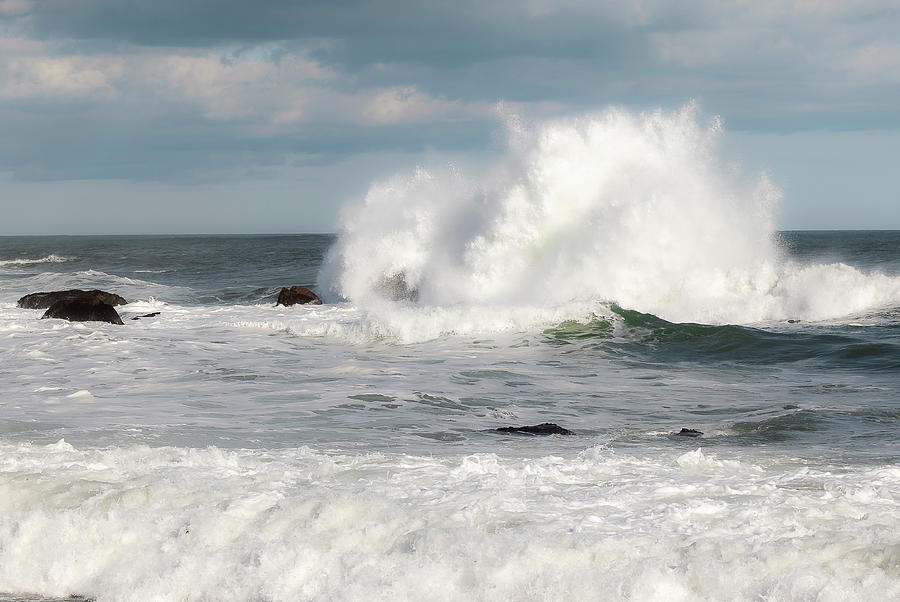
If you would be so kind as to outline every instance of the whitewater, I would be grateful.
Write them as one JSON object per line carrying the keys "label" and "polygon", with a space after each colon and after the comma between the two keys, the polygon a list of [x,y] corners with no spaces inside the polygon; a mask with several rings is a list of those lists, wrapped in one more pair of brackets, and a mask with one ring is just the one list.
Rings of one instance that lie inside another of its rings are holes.
{"label": "whitewater", "polygon": [[[610,301],[674,321],[713,324],[743,324],[786,319],[824,320],[895,303],[900,294],[897,280],[862,273],[846,265],[797,266],[783,257],[774,237],[774,212],[780,191],[763,173],[753,182],[739,176],[734,166],[724,165],[716,152],[721,125],[715,118],[705,129],[698,124],[693,105],[673,114],[658,112],[636,116],[620,110],[526,128],[513,121],[509,156],[475,182],[452,169],[438,175],[422,169],[373,186],[362,205],[347,209],[341,236],[325,269],[336,296],[368,305],[398,279],[417,294],[418,303],[431,306],[552,307],[581,302]],[[572,307],[572,317],[582,318],[585,310]]]}
{"label": "whitewater", "polygon": [[[673,112],[635,113],[620,109],[532,124],[507,117],[508,151],[476,174],[452,167],[418,168],[373,183],[365,197],[346,204],[337,235],[1,237],[0,249],[0,600],[194,600],[499,600],[863,600],[900,599],[900,232],[777,232],[779,188],[763,174],[747,174],[718,147],[726,133],[718,119],[703,121],[690,106]],[[109,290],[130,300],[118,309],[126,325],[40,320],[42,311],[16,307],[24,294],[72,288]],[[325,298],[323,306],[274,306],[280,286],[307,285]],[[576,435],[526,436],[497,432],[498,427],[556,422]],[[698,429],[702,437],[680,436],[681,428]]]}

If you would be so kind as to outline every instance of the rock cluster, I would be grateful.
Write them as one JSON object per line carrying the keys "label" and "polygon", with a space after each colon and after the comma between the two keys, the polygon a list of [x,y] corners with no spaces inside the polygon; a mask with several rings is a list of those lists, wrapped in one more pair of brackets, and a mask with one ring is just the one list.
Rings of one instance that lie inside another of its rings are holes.
{"label": "rock cluster", "polygon": [[111,306],[124,305],[129,302],[119,295],[98,290],[92,290],[88,291],[77,289],[70,289],[72,290],[32,293],[19,299],[17,304],[19,308],[34,309],[46,309],[60,301],[70,301],[78,299],[93,299]]}
{"label": "rock cluster", "polygon": [[[129,302],[119,295],[99,290],[70,289],[61,291],[42,292],[25,295],[18,300],[18,307],[28,309],[47,309],[42,318],[57,318],[72,321],[98,321],[121,325],[123,321],[113,306],[124,305]],[[305,287],[294,286],[281,289],[276,305],[288,306],[302,304],[322,304],[322,300],[312,291]],[[159,311],[131,318],[133,320],[159,316]]]}
{"label": "rock cluster", "polygon": [[128,304],[127,300],[118,295],[98,290],[85,291],[80,289],[72,289],[61,291],[43,292],[26,295],[19,299],[17,305],[22,308],[31,309],[47,309],[42,318],[58,318],[73,321],[100,321],[114,324],[123,325],[122,320],[114,306]]}
{"label": "rock cluster", "polygon": [[279,305],[289,306],[299,304],[312,304],[317,305],[322,304],[322,300],[312,291],[306,287],[296,286],[282,288],[277,299],[276,306]]}
{"label": "rock cluster", "polygon": [[73,321],[100,321],[119,325],[123,325],[123,321],[113,306],[94,297],[78,297],[69,299],[62,299],[51,305],[43,315],[41,319],[52,318],[58,318]]}
{"label": "rock cluster", "polygon": [[693,437],[700,437],[704,433],[696,429],[683,428],[677,433],[675,433],[676,436]]}
{"label": "rock cluster", "polygon": [[575,435],[575,433],[554,423],[542,423],[542,424],[517,427],[501,427],[494,430],[505,433],[517,434],[540,435]]}

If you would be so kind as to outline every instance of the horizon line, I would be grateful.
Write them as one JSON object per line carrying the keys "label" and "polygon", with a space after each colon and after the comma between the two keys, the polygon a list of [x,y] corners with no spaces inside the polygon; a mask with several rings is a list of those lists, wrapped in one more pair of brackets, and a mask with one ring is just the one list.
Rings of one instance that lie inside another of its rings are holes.
{"label": "horizon line", "polygon": [[[165,232],[143,233],[87,233],[71,234],[49,233],[37,234],[33,233],[21,234],[0,234],[0,238],[33,237],[99,237],[103,236],[116,237],[147,237],[152,236],[161,237],[165,236],[176,237],[218,237],[233,236],[237,237],[266,236],[337,236],[340,232],[332,231],[308,231],[306,232],[202,232],[178,233]],[[775,229],[773,233],[800,232],[887,232],[900,231],[900,227],[896,228],[797,228]]]}

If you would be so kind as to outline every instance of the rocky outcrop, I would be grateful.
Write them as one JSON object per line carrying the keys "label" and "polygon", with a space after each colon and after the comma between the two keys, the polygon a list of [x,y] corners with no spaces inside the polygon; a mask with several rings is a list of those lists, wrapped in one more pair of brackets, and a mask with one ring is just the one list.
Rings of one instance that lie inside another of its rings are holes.
{"label": "rocky outcrop", "polygon": [[401,272],[389,276],[385,276],[376,286],[376,290],[384,297],[392,301],[405,301],[414,303],[418,302],[419,294],[418,290],[407,283],[405,274]]}
{"label": "rocky outcrop", "polygon": [[17,307],[28,309],[45,309],[49,308],[57,302],[65,300],[71,301],[76,299],[89,300],[96,300],[101,303],[107,304],[111,306],[123,305],[129,302],[119,295],[98,290],[94,290],[86,291],[78,289],[71,289],[71,290],[35,293],[24,296],[18,300]]}
{"label": "rocky outcrop", "polygon": [[124,325],[118,313],[111,304],[102,302],[98,297],[77,297],[69,299],[62,299],[51,305],[43,315],[41,319],[52,318],[65,319],[71,321],[100,321],[115,324]]}
{"label": "rocky outcrop", "polygon": [[554,423],[541,423],[543,424],[518,427],[501,427],[494,430],[505,433],[536,435],[575,435],[575,433]]}
{"label": "rocky outcrop", "polygon": [[318,305],[322,304],[322,300],[312,291],[305,287],[297,286],[293,286],[289,288],[282,288],[277,299],[276,305],[280,305],[289,306],[299,304],[309,304]]}
{"label": "rocky outcrop", "polygon": [[675,433],[676,436],[693,437],[699,437],[703,435],[701,431],[694,429],[683,428],[677,433]]}

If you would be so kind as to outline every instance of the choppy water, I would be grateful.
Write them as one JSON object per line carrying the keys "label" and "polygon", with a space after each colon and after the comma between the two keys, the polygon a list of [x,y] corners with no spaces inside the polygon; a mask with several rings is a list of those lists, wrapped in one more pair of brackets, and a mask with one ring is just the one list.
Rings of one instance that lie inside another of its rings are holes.
{"label": "choppy water", "polygon": [[[900,465],[900,327],[897,306],[874,309],[841,321],[728,325],[679,324],[602,302],[588,321],[546,316],[548,323],[402,344],[352,303],[276,309],[273,298],[279,284],[313,284],[330,237],[2,239],[0,482],[0,589],[58,596],[79,593],[106,599],[260,599],[400,597],[553,599],[561,595],[646,599],[831,599],[897,592],[900,581]],[[77,286],[114,289],[135,302],[121,308],[126,326],[39,320],[40,310],[17,309],[14,301],[30,291]],[[822,252],[885,274],[897,274],[900,233],[783,233],[792,254],[807,261]],[[557,422],[579,433],[576,437],[517,437],[489,431],[497,426]],[[672,436],[683,426],[704,431],[699,440]],[[157,319],[126,319],[159,310]],[[865,245],[884,250],[859,254]]]}
{"label": "choppy water", "polygon": [[[692,150],[673,151],[684,132],[683,118],[666,117],[654,125],[608,114],[603,131],[665,138],[691,193],[672,195],[675,206],[700,205],[691,220],[673,220],[664,193],[674,182],[640,162],[624,203],[613,180],[557,191],[553,171],[594,173],[561,150],[591,142],[588,134],[569,140],[570,130],[598,125],[556,124],[522,152],[527,170],[507,166],[499,184],[475,188],[421,173],[374,188],[364,203],[348,209],[340,236],[0,238],[0,592],[11,599],[81,595],[103,600],[195,600],[398,599],[870,600],[900,598],[900,232],[771,232],[755,191],[747,196]],[[125,295],[124,326],[39,319],[42,311],[16,308],[16,300],[27,293],[72,287],[99,288]],[[327,297],[322,306],[274,307],[279,287],[309,285]],[[572,429],[577,436],[526,437],[497,433],[496,427],[549,422]],[[451,214],[433,195],[452,189],[479,209]],[[704,431],[699,439],[673,435],[683,427]],[[586,187],[594,192],[576,203],[572,195]]]}

